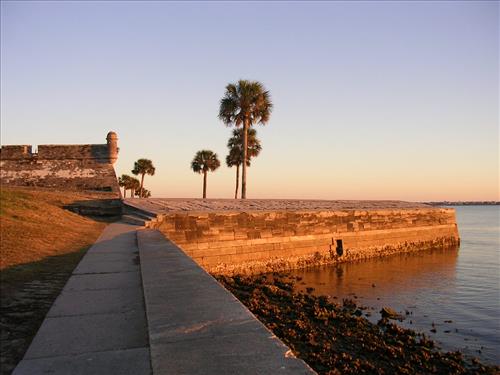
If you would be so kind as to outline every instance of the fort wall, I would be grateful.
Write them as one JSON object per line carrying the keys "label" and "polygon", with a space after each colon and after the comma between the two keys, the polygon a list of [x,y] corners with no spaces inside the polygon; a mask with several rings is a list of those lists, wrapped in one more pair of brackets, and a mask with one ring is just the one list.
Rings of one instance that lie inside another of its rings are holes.
{"label": "fort wall", "polygon": [[117,159],[118,150],[117,143],[117,135],[111,131],[106,138],[107,144],[67,145],[38,145],[38,152],[34,153],[31,145],[10,145],[2,146],[0,150],[0,184],[5,185],[42,187],[55,188],[65,190],[86,190],[109,191],[119,193],[119,188],[113,164]]}
{"label": "fort wall", "polygon": [[155,226],[209,272],[222,274],[251,273],[274,271],[341,262],[415,251],[439,247],[452,247],[460,244],[454,209],[429,207],[410,209],[342,210],[328,211],[216,212],[181,212],[161,214]]}

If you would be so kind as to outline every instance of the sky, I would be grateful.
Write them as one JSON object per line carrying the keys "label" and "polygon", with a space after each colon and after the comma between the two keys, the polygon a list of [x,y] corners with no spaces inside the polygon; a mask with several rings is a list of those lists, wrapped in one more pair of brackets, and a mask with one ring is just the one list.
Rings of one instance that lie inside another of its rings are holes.
{"label": "sky", "polygon": [[157,173],[144,181],[155,197],[201,197],[203,177],[190,171],[190,163],[198,149],[210,149],[218,154],[222,166],[208,177],[208,198],[230,198],[234,196],[235,170],[225,166],[226,144],[232,131],[216,117],[226,85],[242,79],[259,80],[270,91],[274,109],[267,126],[255,126],[263,148],[248,170],[247,198],[454,200],[499,200],[499,3],[494,1],[328,2],[239,2],[1,1],[1,144],[67,144],[104,143],[108,130],[118,133],[120,152],[115,168],[118,175],[129,174],[136,159],[151,158]]}

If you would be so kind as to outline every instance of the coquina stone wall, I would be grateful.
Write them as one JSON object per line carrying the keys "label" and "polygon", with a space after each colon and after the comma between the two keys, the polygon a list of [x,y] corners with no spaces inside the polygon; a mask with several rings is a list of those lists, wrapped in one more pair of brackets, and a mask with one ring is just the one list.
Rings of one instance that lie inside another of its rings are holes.
{"label": "coquina stone wall", "polygon": [[109,191],[119,193],[119,188],[113,164],[117,159],[118,150],[117,143],[117,136],[113,131],[107,134],[106,144],[74,145],[40,145],[36,153],[32,151],[32,146],[26,145],[2,146],[0,150],[0,182],[4,185],[46,187],[67,190],[88,190]]}
{"label": "coquina stone wall", "polygon": [[157,227],[162,232],[209,272],[225,274],[266,272],[382,256],[397,253],[415,251],[437,247],[458,246],[459,239],[454,210],[445,208],[419,208],[417,209],[388,209],[366,210],[255,212],[194,212],[162,214]]}

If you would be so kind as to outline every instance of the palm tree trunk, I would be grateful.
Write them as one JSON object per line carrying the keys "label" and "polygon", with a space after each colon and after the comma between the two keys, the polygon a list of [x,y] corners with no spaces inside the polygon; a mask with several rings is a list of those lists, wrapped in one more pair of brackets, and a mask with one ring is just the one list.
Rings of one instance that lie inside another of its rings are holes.
{"label": "palm tree trunk", "polygon": [[238,192],[239,186],[239,164],[237,164],[236,173],[236,183],[235,194],[234,199],[237,199]]}
{"label": "palm tree trunk", "polygon": [[141,176],[141,183],[140,190],[140,194],[139,198],[142,198],[143,196],[143,186],[144,178],[145,174],[143,173]]}
{"label": "palm tree trunk", "polygon": [[242,174],[242,188],[241,197],[242,199],[246,199],[246,177],[247,165],[246,165],[248,149],[248,137],[249,119],[245,118],[244,122],[243,141],[243,153]]}
{"label": "palm tree trunk", "polygon": [[124,186],[123,198],[125,199],[126,197],[126,187]]}
{"label": "palm tree trunk", "polygon": [[207,171],[204,171],[203,186],[203,199],[206,199],[206,193],[207,177]]}

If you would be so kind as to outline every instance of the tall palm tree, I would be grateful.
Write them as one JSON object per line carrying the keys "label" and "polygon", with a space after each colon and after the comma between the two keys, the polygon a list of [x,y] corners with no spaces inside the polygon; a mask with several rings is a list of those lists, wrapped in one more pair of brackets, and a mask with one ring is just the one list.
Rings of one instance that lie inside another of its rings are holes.
{"label": "tall palm tree", "polygon": [[144,178],[146,174],[151,175],[151,176],[155,174],[155,168],[153,165],[152,161],[148,159],[138,159],[134,164],[134,168],[131,172],[135,175],[141,175],[140,192],[140,197],[143,197],[143,192]]}
{"label": "tall palm tree", "polygon": [[192,170],[197,173],[203,173],[203,199],[205,199],[206,195],[207,175],[208,171],[214,171],[220,167],[220,162],[218,159],[217,154],[209,150],[202,150],[197,152],[191,164]]}
{"label": "tall palm tree", "polygon": [[[235,199],[237,199],[239,184],[239,170],[240,166],[243,162],[243,129],[241,128],[233,129],[232,136],[228,141],[227,146],[229,149],[229,153],[226,157],[226,163],[228,167],[236,166],[236,176]],[[262,148],[259,139],[256,137],[257,133],[255,129],[251,128],[248,131],[248,142],[247,167],[250,167],[250,161],[252,157],[258,156]]]}
{"label": "tall palm tree", "polygon": [[[264,86],[258,81],[239,80],[237,84],[227,84],[224,96],[220,101],[219,118],[228,126],[243,127],[243,160],[247,160],[248,148],[248,129],[253,125],[258,123],[264,125],[268,122],[273,106],[271,100],[269,91],[265,90]],[[242,163],[242,199],[246,199],[246,163]]]}

